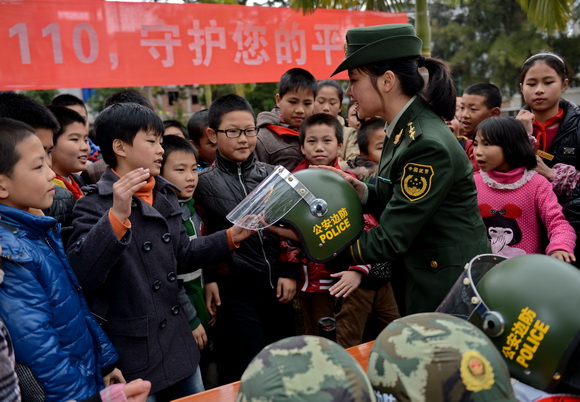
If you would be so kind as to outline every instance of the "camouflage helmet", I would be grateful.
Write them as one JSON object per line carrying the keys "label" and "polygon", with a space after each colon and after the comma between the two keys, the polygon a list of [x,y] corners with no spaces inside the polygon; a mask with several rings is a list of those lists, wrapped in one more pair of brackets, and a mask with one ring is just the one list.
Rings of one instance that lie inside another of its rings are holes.
{"label": "camouflage helmet", "polygon": [[580,316],[576,310],[580,304],[580,272],[570,264],[544,255],[525,255],[508,259],[493,255],[481,255],[472,259],[438,310],[459,316],[469,320],[482,329],[491,339],[506,361],[512,376],[525,384],[549,392],[567,392],[580,393],[580,347]]}
{"label": "camouflage helmet", "polygon": [[241,402],[260,401],[310,401],[314,402],[347,401],[358,402],[375,401],[374,392],[364,371],[355,359],[344,349],[332,341],[321,337],[304,335],[287,338],[276,342],[264,348],[250,363],[243,374],[236,401]]}
{"label": "camouflage helmet", "polygon": [[331,259],[357,239],[364,228],[362,206],[354,188],[340,175],[325,169],[306,169],[292,173],[279,165],[276,169],[238,205],[226,216],[230,222],[249,229],[261,229],[276,223],[287,224],[293,227],[298,232],[305,252],[310,260],[323,263]]}
{"label": "camouflage helmet", "polygon": [[483,332],[467,321],[446,314],[436,313],[420,313],[397,319],[387,326],[378,337],[370,353],[367,374],[378,396],[387,394],[400,401],[517,401],[510,382],[509,371],[500,354]]}

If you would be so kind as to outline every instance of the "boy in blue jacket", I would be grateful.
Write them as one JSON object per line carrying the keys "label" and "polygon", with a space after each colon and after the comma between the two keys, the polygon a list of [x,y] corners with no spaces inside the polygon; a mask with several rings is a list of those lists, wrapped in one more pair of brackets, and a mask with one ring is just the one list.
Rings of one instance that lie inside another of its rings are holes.
{"label": "boy in blue jacket", "polygon": [[[0,217],[0,245],[5,278],[0,287],[0,316],[11,334],[17,362],[29,381],[25,383],[21,380],[22,395],[25,400],[28,396],[42,397],[47,401],[81,400],[95,394],[113,377],[122,381],[122,377],[118,370],[113,370],[117,357],[113,346],[90,313],[79,284],[67,260],[59,233],[59,227],[54,218],[36,215],[31,212],[51,207],[55,191],[51,180],[56,176],[48,165],[48,156],[34,130],[25,123],[0,117]],[[109,377],[103,378],[109,372]]]}

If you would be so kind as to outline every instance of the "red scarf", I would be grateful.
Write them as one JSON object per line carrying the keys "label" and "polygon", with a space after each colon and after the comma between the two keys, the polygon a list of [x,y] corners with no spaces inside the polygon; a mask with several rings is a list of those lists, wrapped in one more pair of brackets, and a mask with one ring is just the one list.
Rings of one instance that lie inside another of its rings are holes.
{"label": "red scarf", "polygon": [[299,137],[299,132],[290,128],[285,127],[277,125],[270,124],[265,126],[265,127],[278,135],[283,135]]}
{"label": "red scarf", "polygon": [[564,110],[561,108],[559,108],[558,113],[554,116],[550,118],[543,124],[534,119],[533,123],[534,129],[536,135],[537,143],[534,150],[535,152],[539,149],[543,151],[547,151],[548,150],[553,138],[549,138],[548,132],[548,128],[554,125],[558,125],[562,119],[564,115]]}
{"label": "red scarf", "polygon": [[52,181],[57,185],[65,188],[71,192],[77,200],[83,196],[83,194],[77,182],[72,178],[67,178],[63,177],[56,173],[56,177]]}

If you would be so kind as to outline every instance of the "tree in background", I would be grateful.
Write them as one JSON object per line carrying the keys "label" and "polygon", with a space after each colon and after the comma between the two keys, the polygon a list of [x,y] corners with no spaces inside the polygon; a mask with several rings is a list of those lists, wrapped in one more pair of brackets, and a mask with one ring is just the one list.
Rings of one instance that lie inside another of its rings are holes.
{"label": "tree in background", "polygon": [[[453,69],[453,75],[458,78],[458,91],[476,82],[492,82],[500,88],[506,97],[519,92],[519,75],[522,64],[529,56],[543,50],[554,51],[563,55],[570,65],[571,77],[580,65],[580,38],[557,34],[553,36],[538,33],[537,29],[529,20],[516,0],[488,0],[470,2],[469,6],[451,7],[440,2],[431,5],[433,36],[433,56],[447,61]],[[578,18],[575,14],[573,21]]]}
{"label": "tree in background", "polygon": [[[305,13],[313,12],[317,8],[329,8],[402,12],[410,12],[414,9],[416,34],[423,40],[422,54],[427,57],[431,57],[431,30],[428,1],[424,0],[411,1],[407,0],[290,0],[292,7]],[[575,0],[515,0],[528,19],[542,32],[551,33],[564,30],[573,14]],[[444,2],[455,7],[459,5],[472,7],[477,5],[483,1],[465,0],[448,0]]]}
{"label": "tree in background", "polygon": [[30,91],[22,91],[23,94],[27,96],[31,97],[35,99],[44,105],[46,105],[50,104],[53,99],[59,94],[58,90],[34,90]]}

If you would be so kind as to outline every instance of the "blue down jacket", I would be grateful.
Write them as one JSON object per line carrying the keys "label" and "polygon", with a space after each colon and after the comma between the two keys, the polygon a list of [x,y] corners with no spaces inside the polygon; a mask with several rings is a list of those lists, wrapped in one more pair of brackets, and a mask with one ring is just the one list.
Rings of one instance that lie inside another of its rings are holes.
{"label": "blue down jacket", "polygon": [[[35,215],[0,204],[0,243],[2,247],[2,260],[4,271],[4,280],[0,287],[0,314],[13,340],[16,362],[30,369],[39,387],[34,393],[44,393],[47,401],[81,400],[98,392],[103,386],[101,368],[114,364],[118,357],[111,343],[90,312],[79,284],[66,257],[59,232],[59,226],[54,218]],[[29,383],[20,387],[30,387]]]}

